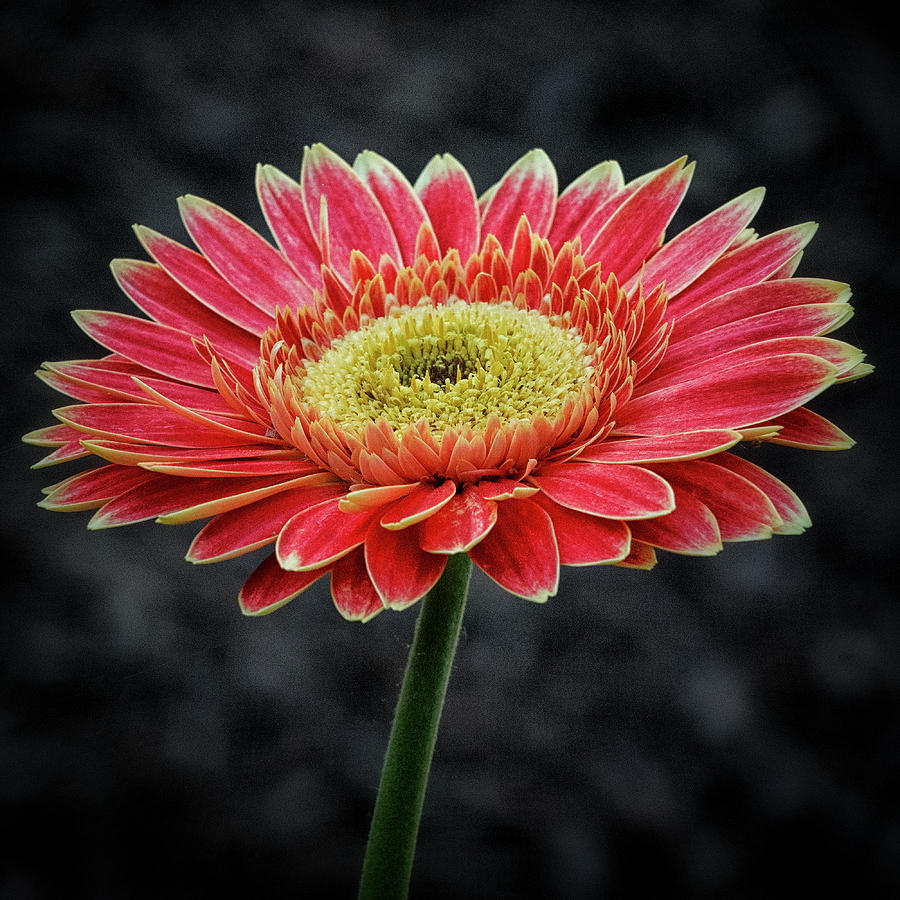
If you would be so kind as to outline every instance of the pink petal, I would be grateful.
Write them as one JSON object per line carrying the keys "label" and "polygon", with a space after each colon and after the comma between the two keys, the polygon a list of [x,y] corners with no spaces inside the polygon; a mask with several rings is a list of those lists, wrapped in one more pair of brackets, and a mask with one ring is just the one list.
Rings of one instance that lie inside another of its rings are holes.
{"label": "pink petal", "polygon": [[544,509],[551,519],[558,548],[560,564],[579,566],[622,561],[628,554],[630,549],[630,532],[628,526],[620,520],[605,519],[568,509],[552,501],[545,494],[538,494],[534,501]]}
{"label": "pink petal", "polygon": [[283,606],[306,589],[328,571],[328,567],[306,572],[287,572],[279,566],[274,552],[266,558],[251,575],[243,587],[239,595],[239,604],[244,615],[254,616],[267,614]]}
{"label": "pink petal", "polygon": [[589,446],[579,454],[578,459],[604,463],[645,463],[657,461],[671,461],[704,457],[724,450],[741,440],[741,433],[726,429],[718,429],[639,438],[610,438]]}
{"label": "pink petal", "polygon": [[716,518],[722,541],[752,540],[769,537],[782,524],[782,520],[766,494],[750,481],[735,472],[706,460],[694,460],[657,465],[653,468],[673,485],[692,495],[710,509]]}
{"label": "pink petal", "polygon": [[376,153],[367,150],[359,154],[354,162],[353,168],[375,197],[387,217],[399,245],[401,262],[410,266],[415,260],[416,241],[422,224],[430,220],[420,199],[404,175],[388,160]]}
{"label": "pink petal", "polygon": [[197,337],[208,336],[213,343],[230,357],[252,367],[259,361],[259,338],[212,311],[177,284],[159,265],[142,261],[118,259],[112,262],[111,268],[119,286],[142,311],[160,323]]}
{"label": "pink petal", "polygon": [[298,455],[296,458],[282,457],[271,459],[252,458],[222,461],[218,460],[192,463],[163,461],[146,462],[142,466],[148,470],[186,477],[218,477],[264,475],[289,475],[295,477],[304,477],[316,474],[322,478],[323,483],[327,480],[333,482],[337,479],[330,473],[322,472],[319,467]]}
{"label": "pink petal", "polygon": [[141,486],[152,480],[152,475],[140,469],[115,465],[104,465],[72,476],[50,487],[45,489],[47,496],[36,505],[56,511],[80,511],[97,508],[121,494],[135,487]]}
{"label": "pink petal", "polygon": [[721,294],[759,283],[770,276],[782,265],[807,244],[815,232],[817,226],[813,223],[807,223],[768,235],[724,255],[683,291],[674,297],[670,294],[669,311],[680,315],[695,308]]}
{"label": "pink petal", "polygon": [[319,288],[322,281],[322,256],[316,237],[318,233],[318,208],[312,226],[306,214],[301,186],[295,181],[272,165],[260,165],[257,169],[256,186],[260,204],[269,227],[285,257],[299,277],[309,286]]}
{"label": "pink petal", "polygon": [[739,322],[751,317],[781,309],[810,306],[814,304],[841,304],[850,313],[850,307],[846,302],[851,294],[846,284],[818,279],[787,279],[778,281],[767,281],[741,288],[718,296],[688,311],[682,312],[675,316],[669,343],[670,348],[681,342],[730,323]]}
{"label": "pink petal", "polygon": [[480,219],[475,191],[468,172],[455,158],[448,154],[433,157],[415,182],[414,188],[427,212],[442,251],[446,253],[451,248],[458,248],[463,264],[478,248],[480,233]]}
{"label": "pink petal", "polygon": [[281,566],[292,571],[299,571],[317,568],[331,563],[363,543],[370,524],[377,518],[378,510],[370,510],[360,513],[344,513],[339,508],[340,497],[322,502],[298,513],[287,522],[277,538],[276,551]]}
{"label": "pink petal", "polygon": [[274,311],[278,306],[290,308],[309,304],[312,300],[312,288],[299,277],[283,256],[255,231],[233,215],[210,201],[195,196],[185,196],[178,201],[184,224],[195,243],[223,278],[239,292],[264,310]]}
{"label": "pink petal", "polygon": [[737,429],[766,421],[801,405],[831,384],[836,376],[836,370],[832,365],[816,357],[802,354],[789,354],[760,358],[754,362],[746,362],[723,371],[709,371],[692,380],[661,388],[640,396],[635,396],[616,414],[616,431],[638,435],[663,434],[698,428],[726,428]]}
{"label": "pink petal", "polygon": [[384,605],[370,578],[366,567],[364,548],[360,547],[335,562],[332,570],[331,591],[334,604],[342,616],[349,621],[359,621],[366,622],[384,609]]}
{"label": "pink petal", "polygon": [[208,563],[232,558],[275,541],[279,532],[289,519],[302,510],[339,495],[343,488],[337,485],[329,484],[302,488],[281,492],[244,507],[220,514],[205,525],[193,540],[186,558],[193,563]]}
{"label": "pink petal", "polygon": [[608,518],[637,519],[659,516],[672,510],[674,502],[671,489],[665,480],[653,472],[633,465],[622,466],[588,462],[572,462],[545,466],[532,479],[546,495],[557,503],[570,509]]}
{"label": "pink petal", "polygon": [[703,556],[714,555],[722,549],[721,537],[716,518],[707,506],[690,493],[674,487],[676,507],[672,513],[658,518],[628,523],[634,540],[673,552]]}
{"label": "pink petal", "polygon": [[529,152],[510,167],[496,187],[483,212],[481,229],[483,234],[494,234],[502,246],[507,249],[511,247],[516,228],[522,215],[526,215],[533,232],[539,235],[546,235],[555,210],[558,183],[555,169],[550,159],[543,150],[536,149]]}
{"label": "pink petal", "polygon": [[422,484],[404,498],[393,504],[381,518],[380,523],[383,528],[390,530],[400,530],[427,519],[451,501],[456,493],[456,487],[453,481],[446,481],[439,485]]}
{"label": "pink petal", "polygon": [[238,325],[254,334],[261,335],[273,322],[271,307],[262,308],[250,298],[246,298],[221,277],[204,256],[173,240],[142,226],[135,226],[135,232],[148,253],[163,267],[174,280],[206,306]]}
{"label": "pink petal", "polygon": [[783,534],[789,533],[796,534],[802,532],[811,525],[807,511],[799,498],[789,487],[769,473],[749,461],[730,453],[722,453],[709,461],[714,464],[739,475],[751,482],[767,496],[782,519],[782,523],[774,528],[776,533]]}
{"label": "pink petal", "polygon": [[78,325],[95,341],[158,374],[199,386],[210,388],[214,387],[209,365],[198,354],[190,336],[184,332],[153,322],[117,313],[100,311],[76,310],[71,313]]}
{"label": "pink petal", "polygon": [[558,251],[564,242],[572,240],[581,233],[581,229],[591,215],[605,204],[624,187],[624,180],[618,163],[611,161],[605,161],[593,167],[574,180],[560,195],[557,202],[549,238],[554,251]]}
{"label": "pink petal", "polygon": [[425,595],[438,581],[446,565],[446,556],[428,553],[420,549],[418,539],[418,525],[398,531],[389,531],[381,527],[376,520],[370,527],[365,543],[365,561],[370,578],[385,606],[394,609],[404,609]]}
{"label": "pink petal", "polygon": [[686,192],[693,172],[693,163],[685,168],[683,158],[668,165],[638,189],[611,217],[584,251],[584,259],[588,264],[600,261],[605,272],[614,272],[622,283],[637,271],[643,261],[658,247],[660,239]]}
{"label": "pink petal", "polygon": [[509,500],[499,504],[497,522],[489,533],[469,551],[470,557],[483,571],[503,588],[513,594],[537,602],[544,602],[558,590],[559,558],[552,522],[548,514],[535,503],[528,500]]}
{"label": "pink petal", "polygon": [[327,205],[330,263],[349,284],[350,273],[349,263],[351,251],[358,250],[375,264],[384,253],[399,262],[400,250],[391,225],[384,211],[372,193],[361,179],[345,161],[321,144],[315,144],[304,153],[301,182],[307,216],[311,223],[319,222],[321,198],[325,197]]}
{"label": "pink petal", "polygon": [[842,430],[828,420],[806,408],[802,407],[776,417],[768,423],[781,429],[776,436],[770,439],[772,442],[806,449],[827,450],[839,450],[850,449],[856,442]]}
{"label": "pink petal", "polygon": [[[639,277],[644,288],[651,289],[664,281],[667,292],[672,295],[676,294],[692,282],[716,260],[732,243],[734,239],[749,222],[758,210],[763,198],[764,190],[757,187],[726,204],[684,230],[651,256]],[[634,278],[625,288],[632,288],[635,282]]]}
{"label": "pink petal", "polygon": [[497,521],[497,503],[482,497],[475,487],[468,485],[460,492],[455,494],[444,507],[423,522],[419,531],[421,548],[431,553],[451,554],[468,551],[488,534]]}

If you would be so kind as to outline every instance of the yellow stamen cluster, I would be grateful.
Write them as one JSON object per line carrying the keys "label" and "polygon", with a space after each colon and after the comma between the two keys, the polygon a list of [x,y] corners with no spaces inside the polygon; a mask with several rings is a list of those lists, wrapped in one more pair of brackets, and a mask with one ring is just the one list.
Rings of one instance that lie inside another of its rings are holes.
{"label": "yellow stamen cluster", "polygon": [[451,301],[438,307],[425,300],[415,307],[394,307],[386,316],[333,342],[318,361],[307,361],[304,374],[297,376],[301,396],[322,415],[360,433],[367,424],[384,418],[392,428],[400,429],[426,418],[433,433],[460,426],[479,428],[493,415],[504,423],[556,417],[567,397],[583,389],[592,373],[590,353],[576,330],[555,325],[548,317],[509,305]]}

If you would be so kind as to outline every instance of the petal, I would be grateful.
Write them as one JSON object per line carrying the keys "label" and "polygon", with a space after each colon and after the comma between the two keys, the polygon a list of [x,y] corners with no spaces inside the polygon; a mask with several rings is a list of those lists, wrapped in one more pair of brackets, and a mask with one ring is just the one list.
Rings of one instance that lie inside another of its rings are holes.
{"label": "petal", "polygon": [[657,518],[629,523],[633,539],[672,552],[703,556],[714,555],[722,549],[721,537],[716,518],[707,506],[691,494],[678,487],[673,487],[676,505],[672,513]]}
{"label": "petal", "polygon": [[618,163],[611,161],[606,161],[596,165],[574,180],[560,195],[557,202],[549,238],[554,251],[558,251],[564,242],[572,240],[581,233],[581,228],[587,221],[589,217],[603,206],[624,187],[624,179]]}
{"label": "petal", "polygon": [[722,451],[742,440],[739,432],[726,429],[718,429],[639,438],[610,438],[589,446],[581,452],[578,458],[603,463],[643,463],[698,458]]}
{"label": "petal", "polygon": [[375,152],[367,150],[359,154],[353,164],[353,168],[375,197],[387,217],[399,245],[401,262],[410,266],[415,260],[416,241],[422,224],[430,220],[422,202],[404,175],[389,161]]}
{"label": "petal", "polygon": [[770,537],[775,529],[781,526],[782,520],[766,494],[750,481],[737,473],[706,460],[694,460],[653,466],[655,470],[674,486],[688,492],[707,506],[716,518],[722,541],[743,541]]}
{"label": "petal", "polygon": [[210,520],[195,537],[186,556],[187,560],[194,563],[210,563],[232,558],[275,541],[279,532],[289,519],[302,510],[336,496],[343,490],[342,485],[328,484],[285,491],[238,509],[223,513]]}
{"label": "petal", "polygon": [[552,522],[548,514],[535,503],[528,500],[508,500],[499,504],[497,521],[490,533],[469,551],[470,557],[485,573],[506,590],[518,596],[537,602],[544,602],[558,590],[559,558]]}
{"label": "petal", "polygon": [[78,325],[95,341],[110,350],[116,352],[158,374],[202,387],[213,388],[214,384],[208,363],[203,360],[197,352],[190,335],[182,331],[150,321],[118,313],[87,310],[75,310],[72,315]]}
{"label": "petal", "polygon": [[[298,275],[308,286],[319,287],[321,283],[322,255],[305,209],[301,185],[272,165],[260,165],[257,169],[256,184],[259,201],[268,225],[285,257]],[[318,215],[313,224],[318,232]]]}
{"label": "petal", "polygon": [[544,495],[539,493],[534,502],[547,512],[551,519],[558,548],[560,564],[580,566],[622,561],[630,552],[630,530],[623,521],[598,517],[568,509],[554,502]]}
{"label": "petal", "polygon": [[722,453],[709,461],[714,464],[734,472],[751,482],[765,494],[774,506],[782,520],[781,524],[775,528],[776,534],[801,533],[812,524],[803,504],[797,495],[786,485],[768,472],[748,461],[731,453]]}
{"label": "petal", "polygon": [[205,199],[192,196],[179,198],[179,206],[184,224],[193,241],[223,278],[239,292],[262,308],[273,311],[279,306],[289,308],[309,304],[312,300],[311,286],[303,281],[280,253],[251,228],[229,212]]}
{"label": "petal", "polygon": [[241,610],[245,615],[254,616],[267,614],[281,607],[298,595],[326,573],[328,569],[324,568],[306,572],[287,572],[279,566],[274,552],[266,558],[251,575],[243,587],[239,595],[239,602]]}
{"label": "petal", "polygon": [[[661,283],[665,283],[667,293],[674,295],[692,282],[716,260],[730,245],[759,209],[765,191],[761,187],[746,193],[728,203],[687,228],[652,255],[639,275],[640,281],[645,289],[651,289]],[[636,278],[626,285],[627,290],[635,286]]]}
{"label": "petal", "polygon": [[230,357],[253,367],[259,359],[259,338],[207,308],[181,287],[157,264],[135,260],[116,259],[110,265],[118,285],[140,309],[158,322],[196,337],[207,336],[219,348]]}
{"label": "petal", "polygon": [[438,581],[446,565],[446,556],[427,553],[419,548],[418,525],[395,532],[386,530],[376,521],[370,527],[365,543],[365,562],[370,578],[385,606],[394,609],[404,609],[425,595]]}
{"label": "petal", "polygon": [[772,419],[769,424],[780,428],[779,434],[769,439],[775,443],[807,449],[826,450],[839,450],[850,449],[856,442],[842,430],[828,420],[806,408],[802,407]]}
{"label": "petal", "polygon": [[694,379],[631,398],[616,416],[617,431],[633,434],[673,433],[695,427],[736,429],[765,421],[799,406],[820,392],[833,382],[837,374],[834,366],[816,357],[802,354],[787,354],[764,358],[732,367],[724,371],[708,371]]}
{"label": "petal", "polygon": [[317,568],[331,563],[363,543],[370,524],[378,516],[378,509],[357,513],[344,513],[339,508],[340,497],[324,501],[298,513],[287,522],[279,534],[276,545],[276,552],[281,566],[292,571],[300,571]]}
{"label": "petal", "polygon": [[349,621],[367,621],[385,608],[383,603],[370,578],[366,567],[364,548],[360,547],[338,560],[332,567],[331,592],[334,604],[342,616]]}
{"label": "petal", "polygon": [[639,519],[663,515],[674,508],[673,494],[667,482],[650,470],[631,465],[624,466],[585,462],[546,465],[532,479],[549,498],[568,508],[607,518]]}
{"label": "petal", "polygon": [[647,571],[652,569],[656,565],[657,559],[655,550],[651,545],[632,539],[631,544],[631,549],[627,557],[614,564],[620,567]]}
{"label": "petal", "polygon": [[662,235],[686,193],[695,165],[684,166],[685,159],[681,158],[662,169],[642,186],[617,210],[585,249],[583,255],[588,265],[599,260],[605,272],[614,272],[622,283],[638,270],[642,262],[658,247]]}
{"label": "petal", "polygon": [[423,522],[419,532],[420,547],[430,553],[450,554],[468,551],[488,534],[497,521],[497,503],[483,497],[473,485],[466,485],[460,492],[455,494],[439,511]]}
{"label": "petal", "polygon": [[544,150],[536,149],[528,153],[511,166],[497,185],[483,212],[481,229],[483,234],[494,234],[504,248],[510,249],[519,219],[525,214],[534,233],[542,236],[547,233],[555,208],[558,183],[555,168]]}
{"label": "petal", "polygon": [[446,253],[451,248],[457,248],[464,263],[478,248],[480,233],[480,219],[476,195],[470,176],[464,167],[450,154],[433,157],[415,182],[414,188],[427,212],[442,251]]}
{"label": "petal", "polygon": [[770,276],[807,244],[814,234],[817,227],[814,223],[806,223],[768,235],[750,243],[743,245],[721,257],[681,293],[669,299],[669,310],[681,314],[702,304],[721,294],[761,282]]}
{"label": "petal", "polygon": [[327,205],[329,251],[331,263],[342,277],[349,280],[350,272],[349,264],[351,251],[358,250],[376,264],[382,254],[387,254],[396,261],[400,261],[400,250],[388,218],[372,193],[353,169],[342,159],[322,144],[316,144],[305,151],[302,166],[301,184],[308,219],[315,224],[319,221],[321,198],[325,198]]}
{"label": "petal", "polygon": [[259,336],[273,323],[271,307],[261,308],[251,298],[245,297],[224,280],[204,256],[177,242],[143,226],[135,226],[135,233],[146,250],[174,280],[206,306],[233,322]]}
{"label": "petal", "polygon": [[121,494],[135,487],[141,486],[152,480],[150,474],[138,468],[113,465],[106,465],[79,473],[45,489],[46,497],[36,505],[43,508],[59,511],[80,511],[97,508]]}
{"label": "petal", "polygon": [[452,500],[456,493],[456,487],[453,481],[446,481],[439,485],[422,484],[404,498],[393,504],[380,520],[381,527],[390,530],[405,529],[430,517]]}

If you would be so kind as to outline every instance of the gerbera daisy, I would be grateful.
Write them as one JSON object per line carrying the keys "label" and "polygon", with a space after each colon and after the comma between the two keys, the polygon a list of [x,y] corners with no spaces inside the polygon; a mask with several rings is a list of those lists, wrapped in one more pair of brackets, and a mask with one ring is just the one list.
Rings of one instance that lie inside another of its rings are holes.
{"label": "gerbera daisy", "polygon": [[99,359],[46,363],[38,376],[79,403],[53,411],[60,423],[29,434],[26,441],[56,448],[39,467],[92,455],[104,462],[48,488],[41,505],[54,510],[95,510],[90,529],[151,520],[172,524],[206,519],[186,558],[202,564],[270,548],[239,594],[246,614],[271,612],[329,572],[334,603],[345,618],[367,620],[384,608],[403,609],[434,587],[452,554],[465,553],[504,589],[539,602],[556,592],[560,565],[608,564],[649,569],[658,549],[697,555],[716,554],[724,543],[802,531],[810,522],[801,502],[781,481],[731,450],[740,441],[766,441],[815,449],[840,449],[853,443],[842,431],[804,406],[824,388],[868,372],[860,350],[826,336],[851,316],[846,284],[792,276],[815,227],[806,223],[761,237],[748,227],[763,197],[752,189],[666,241],[665,232],[689,185],[693,168],[683,159],[626,183],[616,162],[601,162],[558,194],[555,169],[544,151],[530,151],[479,199],[467,171],[450,155],[434,157],[412,186],[391,162],[367,150],[350,166],[321,144],[305,151],[299,184],[273,166],[259,166],[256,190],[275,245],[207,199],[181,198],[182,219],[197,251],[142,226],[135,232],[152,261],[115,260],[113,276],[147,318],[97,311],[74,312],[77,323],[109,353]]}

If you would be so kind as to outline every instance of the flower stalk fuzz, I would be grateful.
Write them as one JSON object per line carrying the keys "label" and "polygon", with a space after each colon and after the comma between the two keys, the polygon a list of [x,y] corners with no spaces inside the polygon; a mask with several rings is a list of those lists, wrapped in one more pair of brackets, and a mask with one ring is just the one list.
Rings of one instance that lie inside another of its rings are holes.
{"label": "flower stalk fuzz", "polygon": [[407,896],[420,820],[437,732],[461,626],[467,596],[471,565],[468,555],[461,552],[450,557],[442,575],[423,601],[409,655],[393,723],[372,820],[360,884],[359,900],[401,900]]}

